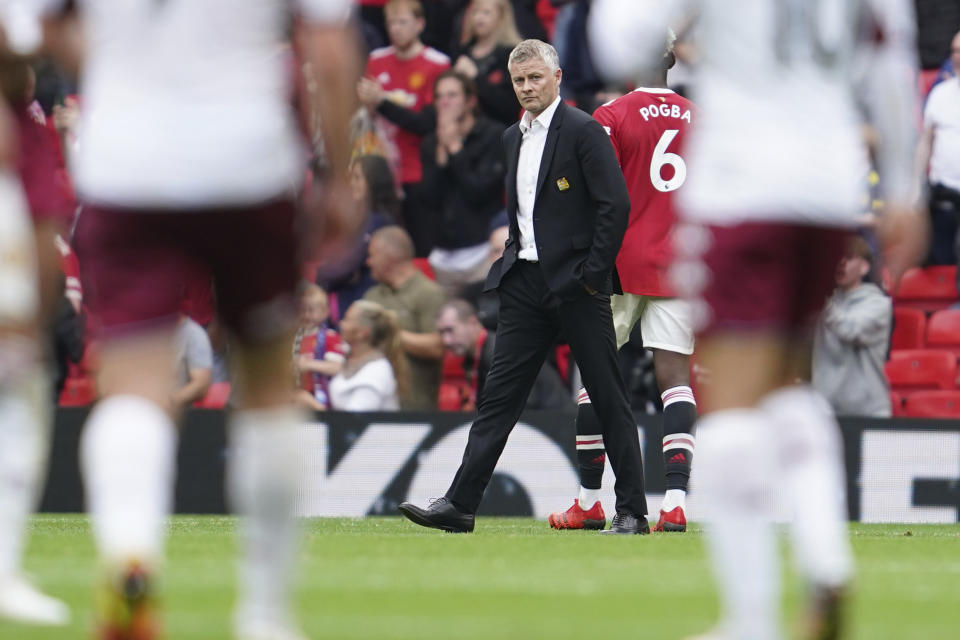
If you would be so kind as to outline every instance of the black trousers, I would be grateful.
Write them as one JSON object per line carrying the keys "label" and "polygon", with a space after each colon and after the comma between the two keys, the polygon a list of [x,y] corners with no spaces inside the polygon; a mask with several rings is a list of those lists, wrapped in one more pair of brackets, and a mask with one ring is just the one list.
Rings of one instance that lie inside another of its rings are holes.
{"label": "black trousers", "polygon": [[929,208],[932,230],[931,244],[927,261],[928,264],[939,265],[957,264],[958,257],[960,257],[960,192],[941,184],[931,184],[929,191]]}
{"label": "black trousers", "polygon": [[647,514],[640,447],[636,424],[629,407],[625,386],[619,369],[609,297],[601,294],[591,296],[586,294],[572,301],[559,300],[547,287],[539,264],[519,260],[506,275],[499,286],[500,308],[493,359],[478,409],[478,415],[471,427],[462,462],[446,495],[460,510],[475,514],[509,435],[524,409],[526,399],[541,366],[559,331],[563,331],[580,369],[584,384],[602,424],[606,452],[616,476],[617,510],[643,516]]}

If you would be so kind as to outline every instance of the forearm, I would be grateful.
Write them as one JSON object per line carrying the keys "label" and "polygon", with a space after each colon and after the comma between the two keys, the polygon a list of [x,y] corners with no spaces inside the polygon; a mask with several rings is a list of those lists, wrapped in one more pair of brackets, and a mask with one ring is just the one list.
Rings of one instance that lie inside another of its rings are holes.
{"label": "forearm", "polygon": [[401,342],[403,349],[407,355],[420,358],[439,360],[443,358],[444,350],[442,342],[439,334],[435,332],[427,333],[417,333],[405,330],[400,331]]}
{"label": "forearm", "polygon": [[931,127],[926,127],[917,144],[915,174],[915,182],[919,185],[924,185],[927,181],[928,172],[932,151],[934,132]]}
{"label": "forearm", "polygon": [[316,97],[316,106],[319,112],[321,130],[330,167],[336,173],[345,173],[349,166],[351,147],[349,123],[357,108],[355,87],[361,75],[359,48],[354,32],[349,27],[309,25],[304,27],[307,33],[306,41],[306,55],[319,88]]}
{"label": "forearm", "polygon": [[203,398],[209,389],[211,382],[211,376],[209,370],[206,375],[191,375],[191,380],[183,387],[175,391],[172,395],[172,400],[175,406],[184,407]]}
{"label": "forearm", "polygon": [[301,371],[316,373],[332,377],[340,372],[343,367],[343,362],[338,360],[314,360],[316,359],[301,363],[300,367]]}
{"label": "forearm", "polygon": [[888,299],[884,301],[866,303],[855,309],[842,309],[832,306],[828,307],[824,316],[824,324],[827,330],[833,333],[843,342],[856,346],[863,346],[877,343],[888,339],[892,321],[892,309]]}
{"label": "forearm", "polygon": [[436,113],[430,104],[419,112],[398,105],[388,100],[383,100],[377,107],[377,113],[398,126],[417,135],[423,136],[432,132],[436,127]]}

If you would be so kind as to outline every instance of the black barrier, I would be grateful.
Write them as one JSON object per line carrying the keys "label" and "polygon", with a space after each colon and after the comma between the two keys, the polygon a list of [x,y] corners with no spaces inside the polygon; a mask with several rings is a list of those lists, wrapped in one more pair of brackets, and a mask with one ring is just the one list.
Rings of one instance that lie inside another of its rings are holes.
{"label": "black barrier", "polygon": [[[472,415],[455,413],[410,413],[348,414],[334,412],[318,414],[316,422],[304,426],[301,444],[304,455],[303,480],[297,507],[303,516],[396,514],[396,505],[406,499],[421,501],[442,495],[458,466]],[[873,522],[957,522],[960,509],[960,421],[845,419],[841,420],[847,470],[848,505],[851,519]],[[524,415],[510,439],[481,507],[481,514],[543,517],[549,511],[568,507],[577,491],[573,412],[531,412]],[[197,409],[186,414],[180,440],[175,505],[177,513],[225,513],[223,475],[229,450],[225,435],[225,413]],[[84,508],[77,453],[85,409],[60,409],[57,414],[48,482],[40,510],[52,512],[78,512]],[[660,450],[661,422],[660,416],[636,416],[643,446],[648,496],[655,511],[656,496],[664,491]],[[612,508],[612,478],[608,467],[604,481],[606,503]],[[695,518],[696,486],[691,493],[691,510]]]}

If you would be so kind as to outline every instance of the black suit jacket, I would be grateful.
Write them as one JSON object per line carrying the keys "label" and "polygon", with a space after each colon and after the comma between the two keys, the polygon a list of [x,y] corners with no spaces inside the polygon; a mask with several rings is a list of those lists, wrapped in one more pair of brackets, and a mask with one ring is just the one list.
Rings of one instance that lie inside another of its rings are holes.
{"label": "black suit jacket", "polygon": [[[628,223],[630,206],[628,191],[613,148],[605,130],[589,115],[560,101],[549,128],[540,167],[533,217],[533,222],[539,260],[547,285],[560,298],[569,300],[586,294],[585,285],[604,294],[623,293],[614,264]],[[517,167],[522,135],[518,122],[504,132],[503,139],[507,165],[506,196],[510,232],[502,258],[492,265],[485,284],[485,290],[495,289],[518,259],[519,241],[517,186]]]}

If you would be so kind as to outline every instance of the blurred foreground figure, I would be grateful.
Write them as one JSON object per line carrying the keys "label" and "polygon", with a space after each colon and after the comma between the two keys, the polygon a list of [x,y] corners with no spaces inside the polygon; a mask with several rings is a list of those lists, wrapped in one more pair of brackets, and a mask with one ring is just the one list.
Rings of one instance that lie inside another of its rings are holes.
{"label": "blurred foreground figure", "polygon": [[700,364],[711,371],[712,382],[700,392],[697,485],[709,525],[709,543],[721,592],[723,621],[711,637],[727,640],[771,640],[780,638],[778,553],[768,498],[771,488],[788,501],[789,527],[798,567],[809,588],[809,605],[801,635],[806,638],[839,638],[844,594],[851,580],[852,561],[846,533],[845,482],[840,434],[828,405],[806,383],[816,315],[833,286],[834,270],[858,211],[861,178],[867,167],[867,154],[860,132],[862,106],[879,134],[876,161],[883,180],[887,210],[880,224],[888,266],[895,278],[922,253],[925,230],[915,207],[916,190],[911,178],[915,131],[914,32],[911,4],[904,0],[746,0],[736,3],[713,0],[660,3],[632,0],[598,0],[593,6],[591,27],[598,68],[627,75],[656,65],[662,56],[662,32],[670,22],[680,31],[694,19],[702,61],[693,98],[707,116],[691,130],[683,157],[689,179],[677,198],[688,227],[679,230],[674,275],[678,290],[693,299]]}
{"label": "blurred foreground figure", "polygon": [[[85,206],[75,234],[90,306],[103,323],[100,388],[104,395],[89,416],[81,443],[81,465],[104,578],[97,605],[99,638],[149,640],[160,635],[156,605],[156,577],[162,561],[165,520],[171,509],[177,441],[171,400],[175,326],[185,270],[199,264],[208,267],[216,280],[218,314],[234,345],[238,410],[230,417],[231,452],[227,473],[228,499],[242,517],[239,598],[234,623],[236,637],[246,640],[290,640],[302,638],[291,612],[291,586],[298,538],[292,508],[298,479],[298,431],[303,416],[290,404],[289,357],[296,316],[294,290],[298,272],[294,191],[304,171],[306,157],[290,99],[291,61],[283,49],[292,19],[296,17],[298,42],[317,79],[317,106],[332,178],[324,191],[330,215],[338,198],[347,203],[348,120],[359,69],[351,30],[346,28],[349,0],[131,1],[90,0],[79,5],[87,49],[81,65],[83,143],[76,161],[76,186]],[[52,31],[71,18],[52,5],[47,16]]]}
{"label": "blurred foreground figure", "polygon": [[38,591],[24,575],[21,567],[29,518],[41,498],[50,443],[51,419],[51,373],[45,362],[50,357],[45,345],[57,298],[61,297],[53,284],[60,276],[54,239],[70,209],[55,182],[59,155],[34,100],[35,77],[25,57],[20,56],[39,45],[39,25],[9,0],[0,0],[0,192],[0,618],[31,624],[62,625],[70,619],[66,605]]}

